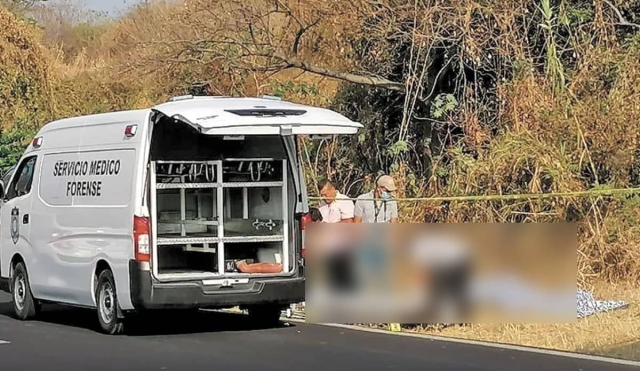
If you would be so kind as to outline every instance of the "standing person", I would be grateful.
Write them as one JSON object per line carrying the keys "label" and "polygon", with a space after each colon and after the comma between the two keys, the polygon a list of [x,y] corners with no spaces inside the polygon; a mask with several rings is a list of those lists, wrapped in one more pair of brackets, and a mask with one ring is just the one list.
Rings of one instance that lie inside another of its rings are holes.
{"label": "standing person", "polygon": [[[286,310],[285,314],[287,318],[291,318],[294,314],[294,312],[302,313],[304,316],[305,306],[305,301],[295,304],[291,304],[290,307]],[[311,216],[311,223],[319,223],[323,222],[322,218],[322,214],[320,212],[318,208],[312,208],[314,207],[308,209]]]}
{"label": "standing person", "polygon": [[354,203],[345,195],[339,193],[333,184],[328,180],[323,180],[319,182],[318,187],[322,199],[320,207],[318,209],[322,216],[322,222],[327,223],[352,223],[354,216]]}
{"label": "standing person", "polygon": [[[352,237],[351,231],[347,231],[343,228],[334,229],[323,240],[322,252],[324,263],[322,264],[331,290],[347,292],[353,288],[355,282],[351,241]],[[340,194],[330,180],[322,180],[318,185],[322,201],[319,210],[322,216],[322,223],[353,223],[354,213],[354,204],[346,195]]]}
{"label": "standing person", "polygon": [[[354,223],[398,223],[398,209],[396,201],[393,198],[393,194],[397,189],[394,181],[392,177],[388,175],[383,175],[377,178],[374,190],[359,196],[356,200],[354,208]],[[372,199],[382,199],[382,201],[375,201]]]}

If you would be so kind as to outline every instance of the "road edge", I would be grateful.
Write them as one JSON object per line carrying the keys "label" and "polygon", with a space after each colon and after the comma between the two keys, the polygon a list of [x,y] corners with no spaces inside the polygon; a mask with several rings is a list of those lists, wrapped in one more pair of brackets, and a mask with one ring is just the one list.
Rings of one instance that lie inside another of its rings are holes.
{"label": "road edge", "polygon": [[[508,350],[513,350],[531,353],[543,354],[571,358],[615,364],[633,366],[640,366],[640,361],[627,360],[623,359],[601,356],[577,353],[572,352],[508,344],[487,342],[483,341],[440,336],[405,332],[397,332],[351,325],[339,324],[308,324],[314,325],[347,329],[357,331],[381,334],[385,335],[409,337],[435,341],[475,345]],[[304,319],[291,318],[285,316],[281,317],[282,322],[302,323],[307,324]]]}

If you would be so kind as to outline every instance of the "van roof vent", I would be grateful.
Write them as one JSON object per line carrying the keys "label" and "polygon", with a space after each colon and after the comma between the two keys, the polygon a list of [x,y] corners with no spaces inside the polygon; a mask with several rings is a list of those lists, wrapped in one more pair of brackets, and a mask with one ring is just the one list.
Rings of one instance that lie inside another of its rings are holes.
{"label": "van roof vent", "polygon": [[168,100],[171,102],[181,101],[184,100],[192,99],[195,97],[192,95],[181,95],[183,96],[178,96],[172,97]]}

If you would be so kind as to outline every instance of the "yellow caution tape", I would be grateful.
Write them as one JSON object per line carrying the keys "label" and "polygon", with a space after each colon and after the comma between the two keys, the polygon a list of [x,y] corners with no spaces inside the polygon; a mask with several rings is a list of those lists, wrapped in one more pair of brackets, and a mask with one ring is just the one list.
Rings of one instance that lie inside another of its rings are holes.
{"label": "yellow caution tape", "polygon": [[[401,198],[392,199],[397,202],[435,202],[458,201],[481,201],[504,200],[542,199],[549,198],[575,197],[598,196],[607,196],[629,194],[635,194],[640,193],[640,188],[626,188],[624,189],[597,189],[584,191],[549,193],[527,194],[490,195],[451,196],[433,197]],[[383,199],[377,198],[363,198],[360,200],[371,201],[384,201]],[[308,197],[308,200],[319,201],[323,199],[320,197]],[[343,198],[354,201],[357,198]]]}

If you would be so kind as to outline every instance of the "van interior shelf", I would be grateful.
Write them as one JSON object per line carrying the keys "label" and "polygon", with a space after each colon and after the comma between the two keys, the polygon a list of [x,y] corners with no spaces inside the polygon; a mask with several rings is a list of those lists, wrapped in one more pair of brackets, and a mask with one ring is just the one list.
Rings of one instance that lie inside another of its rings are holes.
{"label": "van interior shelf", "polygon": [[221,184],[217,183],[156,183],[156,189],[204,189],[217,188],[222,186],[224,188],[246,188],[269,187],[282,187],[283,182],[229,182]]}
{"label": "van interior shelf", "polygon": [[207,189],[220,187],[220,184],[216,183],[156,183],[156,189]]}
{"label": "van interior shelf", "polygon": [[159,238],[156,245],[163,246],[189,245],[202,244],[212,244],[222,242],[232,243],[253,242],[255,243],[260,242],[283,242],[283,236],[238,236],[234,237],[187,237],[165,238]]}
{"label": "van interior shelf", "polygon": [[158,248],[153,258],[153,269],[159,278],[173,279],[172,272],[187,273],[191,270],[196,277],[203,273],[223,275],[239,273],[235,265],[236,261],[250,261],[256,263],[271,263],[282,264],[284,274],[288,271],[289,242],[286,237],[288,230],[288,202],[287,185],[288,165],[286,160],[271,158],[230,158],[232,159],[193,161],[152,161],[150,165],[151,173],[151,191],[152,231],[152,241]]}
{"label": "van interior shelf", "polygon": [[223,183],[223,188],[247,188],[266,187],[270,188],[275,187],[282,187],[284,182],[278,181],[274,182],[229,182]]}

